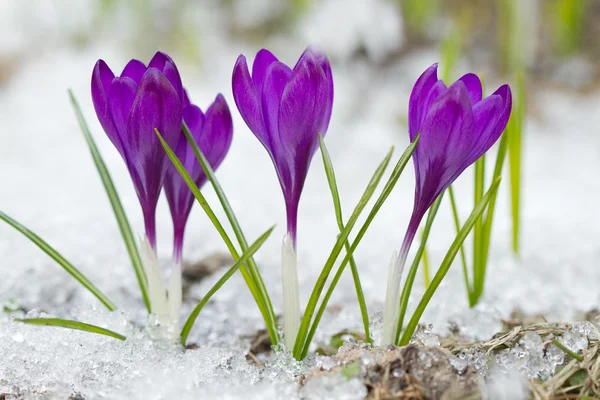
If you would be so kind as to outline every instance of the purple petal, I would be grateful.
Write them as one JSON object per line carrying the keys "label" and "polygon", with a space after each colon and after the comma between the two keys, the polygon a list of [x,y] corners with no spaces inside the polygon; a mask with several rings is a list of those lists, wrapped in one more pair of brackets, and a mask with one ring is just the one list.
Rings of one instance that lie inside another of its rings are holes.
{"label": "purple petal", "polygon": [[109,107],[115,128],[114,134],[106,132],[110,139],[127,163],[130,161],[129,153],[127,123],[133,103],[137,94],[138,86],[132,79],[126,77],[121,79],[120,77],[114,79],[110,87],[108,98]]}
{"label": "purple petal", "polygon": [[268,70],[263,88],[261,103],[263,118],[267,133],[266,142],[262,142],[277,162],[278,158],[287,158],[285,146],[281,141],[279,130],[279,112],[282,95],[286,86],[293,72],[286,64],[279,62],[271,64]]}
{"label": "purple petal", "polygon": [[123,70],[120,77],[126,77],[132,79],[138,86],[147,68],[141,61],[135,59],[131,59],[128,63]]}
{"label": "purple petal", "polygon": [[423,106],[431,90],[438,80],[437,75],[437,63],[435,63],[426,70],[418,79],[414,86],[409,99],[408,121],[409,129],[409,137],[412,142],[416,135],[421,129],[421,124],[424,118],[423,116],[427,111]]}
{"label": "purple petal", "polygon": [[132,163],[130,171],[145,215],[154,212],[162,185],[166,167],[164,151],[154,131],[156,127],[172,149],[177,145],[180,135],[182,119],[182,107],[180,97],[166,77],[157,68],[149,68],[142,79],[128,119],[127,128]]}
{"label": "purple petal", "polygon": [[115,143],[115,139],[119,136],[117,129],[114,124],[108,101],[108,95],[114,75],[106,63],[102,60],[98,60],[94,67],[91,82],[91,90],[92,98],[95,110],[100,123],[106,133],[121,153],[120,147]]}
{"label": "purple petal", "polygon": [[458,82],[449,88],[432,103],[422,127],[420,140],[415,153],[415,163],[419,162],[419,174],[417,178],[417,195],[415,199],[415,208],[425,212],[441,192],[449,186],[463,170],[462,161],[468,153],[470,140],[473,133],[473,118],[468,91],[462,82]]}
{"label": "purple petal", "polygon": [[224,97],[220,94],[218,94],[213,104],[208,109],[206,113],[206,123],[199,141],[199,145],[212,168],[216,170],[226,156],[231,144],[233,136],[233,124],[231,114]]}
{"label": "purple petal", "polygon": [[322,54],[318,57],[316,57],[325,75],[326,79],[327,94],[326,111],[323,117],[323,120],[319,129],[319,133],[321,133],[324,137],[327,132],[332,113],[333,108],[334,94],[334,86],[332,72],[330,63],[326,56],[320,52],[316,54]]}
{"label": "purple petal", "polygon": [[462,81],[466,87],[469,94],[470,99],[473,106],[482,100],[482,87],[481,82],[478,76],[472,73],[468,73],[459,78],[459,81]]}
{"label": "purple petal", "polygon": [[187,106],[191,104],[191,100],[190,102],[189,96],[186,89],[184,87],[183,94],[183,104],[182,102],[183,107]]}
{"label": "purple petal", "polygon": [[178,94],[182,104],[184,100],[184,94],[183,87],[180,75],[176,66],[172,59],[166,54],[161,52],[157,52],[149,63],[148,68],[156,68],[163,73]]}
{"label": "purple petal", "polygon": [[263,121],[260,99],[257,94],[255,86],[250,76],[245,56],[241,55],[237,58],[232,77],[232,86],[234,99],[238,109],[242,117],[250,129],[259,140],[267,147],[269,142],[265,125]]}
{"label": "purple petal", "polygon": [[293,162],[292,171],[292,182],[291,192],[288,192],[287,201],[296,209],[311,159],[318,145],[318,134],[328,107],[328,88],[325,74],[317,61],[311,53],[305,53],[294,70],[282,94],[278,121],[280,141]]}
{"label": "purple petal", "polygon": [[500,131],[496,137],[495,126],[502,112],[504,104],[501,97],[493,94],[477,104],[473,107],[474,129],[474,139],[471,145],[471,150],[468,156],[464,161],[466,168],[481,157],[498,138],[501,133]]}
{"label": "purple petal", "polygon": [[259,100],[261,97],[264,83],[267,72],[267,70],[271,64],[279,60],[269,51],[265,49],[261,49],[256,55],[253,63],[252,70],[252,78]]}

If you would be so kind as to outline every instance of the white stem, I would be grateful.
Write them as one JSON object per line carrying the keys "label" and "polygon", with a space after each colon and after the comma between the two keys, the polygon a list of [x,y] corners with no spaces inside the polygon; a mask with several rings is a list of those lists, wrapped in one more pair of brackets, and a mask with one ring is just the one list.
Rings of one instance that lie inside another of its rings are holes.
{"label": "white stem", "polygon": [[388,280],[384,310],[383,327],[381,342],[382,346],[394,344],[400,311],[400,287],[402,274],[407,256],[406,252],[399,254],[395,250],[391,258],[388,270]]}
{"label": "white stem", "polygon": [[179,325],[179,320],[182,301],[182,273],[181,264],[178,262],[173,266],[169,283],[167,306],[169,316],[175,332],[176,332]]}
{"label": "white stem", "polygon": [[166,301],[166,294],[159,263],[156,255],[146,236],[141,239],[141,256],[142,262],[148,281],[148,295],[152,314],[156,315],[161,323],[165,323],[168,311]]}
{"label": "white stem", "polygon": [[284,310],[283,319],[284,343],[287,350],[292,352],[300,324],[300,315],[299,292],[298,276],[297,271],[297,258],[292,241],[289,235],[286,235],[283,240],[282,249],[282,272],[283,302]]}

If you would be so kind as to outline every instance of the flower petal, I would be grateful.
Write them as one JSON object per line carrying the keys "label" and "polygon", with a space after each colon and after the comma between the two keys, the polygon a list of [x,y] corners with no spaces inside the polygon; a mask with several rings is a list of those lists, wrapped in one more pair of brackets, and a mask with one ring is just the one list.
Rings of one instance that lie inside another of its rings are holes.
{"label": "flower petal", "polygon": [[141,61],[135,59],[131,59],[128,63],[123,70],[120,77],[127,77],[133,80],[138,86],[147,68]]}
{"label": "flower petal", "polygon": [[427,110],[424,106],[425,101],[431,90],[438,80],[437,75],[437,63],[435,63],[426,70],[418,79],[414,86],[409,99],[408,121],[409,129],[409,137],[411,142],[414,139],[417,133],[421,130],[422,122],[424,118],[423,115],[427,115]]}
{"label": "flower petal", "polygon": [[468,142],[473,133],[473,117],[468,92],[463,82],[458,82],[449,88],[432,103],[422,127],[420,140],[415,153],[415,163],[419,164],[417,180],[417,195],[415,199],[416,209],[425,212],[441,192],[449,186],[463,170],[462,161],[469,151]]}
{"label": "flower petal", "polygon": [[119,135],[114,123],[108,100],[108,95],[112,81],[115,78],[114,75],[106,63],[102,60],[98,60],[94,67],[91,82],[91,91],[94,108],[100,123],[106,133],[121,153],[120,147],[115,142]]}
{"label": "flower petal", "polygon": [[252,80],[254,84],[259,100],[260,99],[268,67],[273,63],[279,60],[269,51],[265,49],[261,49],[256,55],[253,63],[252,70]]}
{"label": "flower petal", "polygon": [[181,101],[184,102],[184,94],[183,87],[180,75],[176,66],[172,59],[166,54],[161,52],[157,52],[149,63],[147,68],[156,68],[163,73],[178,94]]}
{"label": "flower petal", "polygon": [[147,70],[142,79],[128,119],[127,128],[132,163],[130,171],[143,209],[145,213],[154,211],[161,190],[166,167],[164,151],[154,131],[156,127],[172,149],[177,145],[180,136],[182,119],[182,107],[180,97],[168,79],[157,69],[152,67]]}
{"label": "flower petal", "polygon": [[493,145],[500,135],[501,130],[496,137],[495,126],[502,112],[504,105],[501,97],[497,95],[493,95],[476,104],[473,108],[474,126],[474,138],[469,155],[464,161],[467,167],[473,163],[478,159]]}
{"label": "flower petal", "polygon": [[326,104],[326,112],[323,118],[323,120],[319,129],[319,133],[321,133],[324,137],[327,132],[332,113],[334,96],[334,86],[331,67],[330,63],[328,59],[324,53],[309,46],[306,51],[312,54],[317,60],[322,69],[325,74],[326,78],[327,96],[328,100]]}
{"label": "flower petal", "polygon": [[465,85],[469,94],[470,99],[473,106],[482,100],[482,87],[481,82],[478,76],[472,73],[468,73],[459,78],[459,81],[462,81]]}
{"label": "flower petal", "polygon": [[233,124],[231,114],[227,104],[222,94],[218,94],[213,104],[208,109],[206,113],[206,123],[199,141],[199,145],[213,169],[216,170],[223,160],[229,149],[233,138]]}
{"label": "flower petal", "polygon": [[287,201],[297,205],[308,170],[311,159],[318,145],[318,134],[326,114],[329,100],[327,82],[325,74],[315,57],[309,53],[304,53],[286,85],[281,97],[278,122],[279,138],[292,164],[292,186],[288,192]]}
{"label": "flower petal", "polygon": [[110,139],[127,163],[129,160],[129,153],[127,123],[132,106],[139,86],[130,78],[123,78],[119,77],[114,79],[110,87],[108,98],[109,108],[115,128],[115,133],[111,134],[107,133]]}
{"label": "flower petal", "polygon": [[232,77],[232,85],[234,100],[242,117],[250,129],[254,134],[263,144],[268,149],[269,139],[263,119],[261,105],[256,89],[249,72],[245,56],[241,55],[237,58]]}
{"label": "flower petal", "polygon": [[276,157],[284,156],[286,150],[281,141],[279,130],[279,112],[282,95],[286,86],[292,74],[292,70],[286,65],[280,62],[272,63],[267,71],[261,99],[261,105],[263,118],[267,134],[267,143],[263,143],[272,155]]}

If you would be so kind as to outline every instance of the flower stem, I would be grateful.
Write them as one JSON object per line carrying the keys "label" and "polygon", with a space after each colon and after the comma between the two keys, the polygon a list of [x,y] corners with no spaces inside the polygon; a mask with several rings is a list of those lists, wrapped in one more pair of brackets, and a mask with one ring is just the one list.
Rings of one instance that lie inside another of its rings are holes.
{"label": "flower stem", "polygon": [[145,207],[143,210],[145,230],[146,236],[151,247],[156,253],[156,223],[155,208],[149,207],[147,208],[151,208],[150,210]]}
{"label": "flower stem", "polygon": [[282,248],[282,271],[283,303],[284,312],[283,321],[284,343],[287,350],[292,352],[300,324],[299,288],[297,270],[297,258],[295,248],[295,243],[292,238],[292,234],[288,233],[283,239]]}

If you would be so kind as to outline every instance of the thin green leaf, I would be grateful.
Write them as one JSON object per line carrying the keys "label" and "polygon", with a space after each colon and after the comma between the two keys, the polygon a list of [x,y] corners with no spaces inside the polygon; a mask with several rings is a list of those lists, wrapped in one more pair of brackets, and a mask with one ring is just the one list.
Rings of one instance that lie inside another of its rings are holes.
{"label": "thin green leaf", "polygon": [[126,247],[130,257],[147,310],[151,312],[148,294],[148,286],[147,279],[133,234],[127,217],[122,205],[117,191],[113,183],[109,172],[106,166],[91,134],[79,105],[72,91],[68,90],[69,96],[81,129],[101,179],[110,202]]}
{"label": "thin green leaf", "polygon": [[[247,241],[235,214],[210,164],[192,136],[187,126],[184,121],[183,126],[183,132],[205,174],[211,183],[236,236],[242,252],[247,251],[248,247]],[[269,331],[272,336],[273,345],[279,344],[279,335],[276,318],[271,300],[255,260],[251,256],[247,263],[248,270],[260,294],[265,310],[268,315],[268,321],[266,321],[269,326]],[[242,269],[246,269],[245,265]]]}
{"label": "thin green leaf", "polygon": [[497,190],[500,183],[500,179],[496,179],[493,183],[488,191],[474,208],[471,214],[455,239],[433,279],[430,286],[425,292],[421,300],[417,306],[400,340],[399,345],[407,345],[412,337],[423,313],[426,307],[448,271],[460,248],[472,229],[475,223],[485,210],[493,195]]}
{"label": "thin green leaf", "polygon": [[[400,316],[398,320],[398,325],[396,330],[395,341],[397,344],[399,336],[402,329],[408,305],[410,295],[421,259],[421,258],[424,253],[426,244],[434,221],[442,201],[443,192],[434,202],[430,208],[428,214],[423,232],[423,237],[414,258],[406,278],[405,284],[402,290],[400,298]],[[431,281],[428,286],[431,286]]]}
{"label": "thin green leaf", "polygon": [[[497,190],[493,195],[488,207],[483,225],[482,234],[482,252],[480,264],[474,264],[474,271],[477,271],[478,279],[473,281],[473,285],[472,298],[469,305],[476,305],[483,292],[489,252],[491,241],[491,234],[497,196]],[[497,179],[501,176],[503,167],[507,152],[508,138],[506,132],[502,136],[499,146],[494,169],[493,180]]]}
{"label": "thin green leaf", "polygon": [[[429,263],[429,259],[427,249],[425,245],[423,247],[423,253],[422,257],[423,265],[423,270],[424,286],[426,290],[429,285],[430,285],[431,277],[430,279]],[[422,231],[421,236],[421,242],[423,242],[424,236],[424,231]]]}
{"label": "thin green leaf", "polygon": [[[319,142],[325,170],[333,200],[337,224],[340,231],[343,231],[344,227],[341,205],[335,174],[329,152],[324,142],[322,135],[319,135]],[[363,323],[365,335],[365,340],[368,344],[373,342],[370,336],[368,312],[357,267],[353,256],[349,260],[356,292]],[[344,244],[347,253],[351,247],[347,239]],[[334,282],[336,282],[334,277]]]}
{"label": "thin green leaf", "polygon": [[[367,217],[345,257],[337,270],[343,270],[368,229],[374,218],[392,191],[416,148],[420,135],[418,134],[399,159],[391,175],[378,198]],[[338,240],[330,256],[333,260],[328,260],[314,289],[306,311],[303,318],[302,323],[309,324],[316,305],[324,286],[330,270],[335,259],[341,248],[341,244],[347,237],[358,216],[366,204],[367,198],[372,185],[370,184],[355,209],[350,219],[343,232],[338,236]],[[294,354],[296,358],[302,359],[307,355],[310,344],[315,333],[322,314],[324,313],[327,303],[324,299],[317,315],[308,335],[304,334],[305,338],[301,341],[297,338]],[[384,166],[385,159],[377,170],[372,179],[371,184]],[[296,353],[298,346],[302,346],[301,353]],[[301,333],[303,328],[301,324]]]}
{"label": "thin green leaf", "polygon": [[21,322],[26,324],[42,326],[51,326],[64,328],[98,334],[111,337],[125,342],[126,337],[118,333],[108,329],[93,325],[77,321],[55,318],[31,318],[19,319],[15,318],[14,321]]}
{"label": "thin green leaf", "polygon": [[584,358],[580,355],[574,352],[561,343],[557,338],[552,338],[552,343],[577,361],[582,362],[584,361]]}
{"label": "thin green leaf", "polygon": [[36,234],[21,224],[4,213],[0,211],[0,218],[10,225],[25,236],[60,265],[72,276],[78,281],[97,298],[103,304],[111,311],[115,310],[116,306],[93,284],[74,266],[69,262],[57,251]]}
{"label": "thin green leaf", "polygon": [[[481,264],[483,251],[483,214],[475,223],[473,230],[473,257],[474,273],[477,269],[475,265]],[[485,153],[480,159],[475,162],[474,171],[474,204],[476,204],[480,201],[484,194],[485,176]],[[473,299],[472,290],[468,290],[469,297]],[[484,279],[484,277],[480,277],[480,279]],[[474,304],[470,305],[474,307]]]}
{"label": "thin green leaf", "polygon": [[[448,191],[454,223],[457,235],[460,230],[460,226],[461,226],[456,202],[452,185],[448,187]],[[463,274],[465,282],[465,287],[466,287],[469,300],[471,299],[471,295],[472,291],[470,282],[469,277],[465,251],[463,246],[460,247],[460,252]]]}
{"label": "thin green leaf", "polygon": [[511,197],[512,220],[513,226],[513,250],[515,254],[519,254],[520,214],[521,184],[521,179],[522,173],[521,169],[522,159],[522,132],[525,109],[525,93],[524,74],[521,72],[517,74],[516,87],[516,95],[513,103],[515,107],[513,113],[510,118],[507,131],[508,137],[508,144]]}
{"label": "thin green leaf", "polygon": [[257,239],[229,269],[205,295],[194,309],[186,321],[180,335],[182,345],[185,346],[190,332],[198,316],[203,308],[214,294],[228,281],[240,267],[258,250],[271,234],[275,226],[273,226]]}
{"label": "thin green leaf", "polygon": [[[155,131],[167,155],[186,183],[192,192],[194,196],[202,208],[217,230],[233,258],[237,261],[240,257],[235,247],[221,223],[193,180],[181,162],[157,130]],[[240,270],[245,281],[258,306],[261,313],[265,321],[272,341],[278,337],[276,332],[271,332],[272,324],[270,321],[269,314],[265,307],[263,300],[257,287],[244,264]]]}

